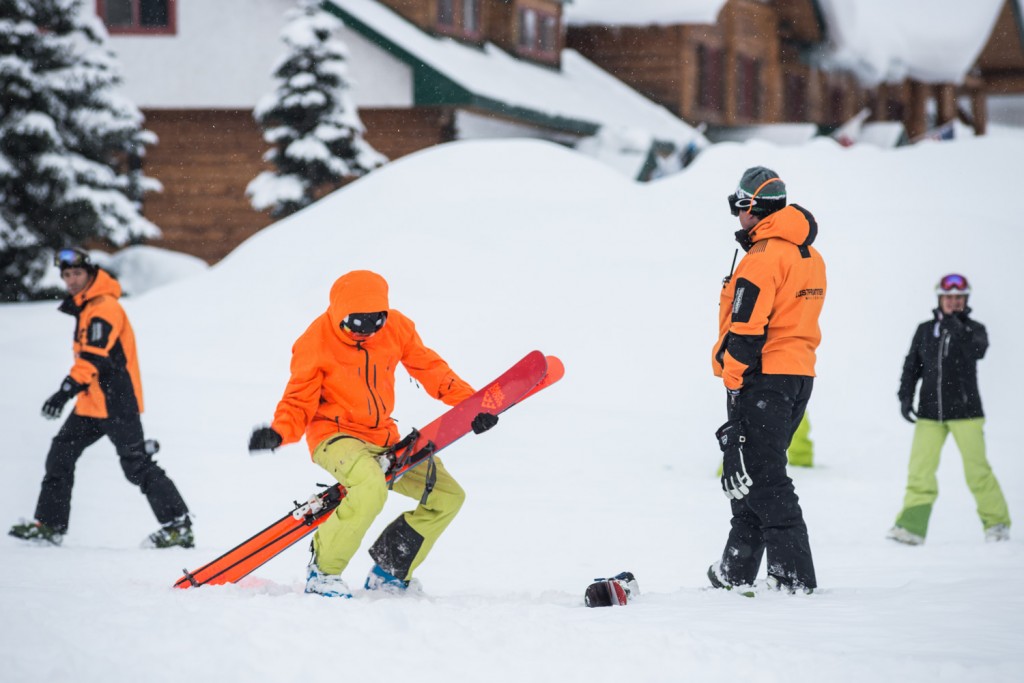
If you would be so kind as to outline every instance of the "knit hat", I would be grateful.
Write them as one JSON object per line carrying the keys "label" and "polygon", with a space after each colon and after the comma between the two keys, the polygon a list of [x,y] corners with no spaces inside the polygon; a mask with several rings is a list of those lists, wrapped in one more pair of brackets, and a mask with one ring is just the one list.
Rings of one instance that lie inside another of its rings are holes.
{"label": "knit hat", "polygon": [[775,212],[785,207],[787,203],[787,196],[785,184],[774,171],[762,166],[758,166],[747,169],[743,174],[735,193],[729,197],[730,208],[734,216],[739,214],[741,210],[749,210],[752,214],[763,217]]}

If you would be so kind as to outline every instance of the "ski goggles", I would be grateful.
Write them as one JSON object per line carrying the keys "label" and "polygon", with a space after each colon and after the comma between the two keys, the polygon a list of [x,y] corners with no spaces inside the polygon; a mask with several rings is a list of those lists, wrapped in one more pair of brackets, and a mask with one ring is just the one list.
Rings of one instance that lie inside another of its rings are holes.
{"label": "ski goggles", "polygon": [[728,196],[728,202],[732,216],[738,216],[742,210],[750,210],[757,205],[756,198],[745,193],[741,197],[739,193],[735,193]]}
{"label": "ski goggles", "polygon": [[965,276],[958,274],[948,274],[941,279],[936,289],[937,295],[961,295],[965,296],[970,294],[971,288]]}
{"label": "ski goggles", "polygon": [[382,312],[364,313],[350,313],[342,322],[343,328],[354,334],[367,335],[372,335],[381,329],[384,325],[387,319],[388,311],[380,311]]}
{"label": "ski goggles", "polygon": [[90,268],[92,265],[89,255],[85,252],[77,249],[68,248],[59,250],[54,254],[54,265],[61,269],[72,268]]}
{"label": "ski goggles", "polygon": [[739,187],[736,192],[728,196],[728,202],[733,216],[738,216],[741,211],[746,210],[749,214],[758,204],[757,197],[766,186],[775,182],[780,182],[778,176],[765,181],[751,194]]}

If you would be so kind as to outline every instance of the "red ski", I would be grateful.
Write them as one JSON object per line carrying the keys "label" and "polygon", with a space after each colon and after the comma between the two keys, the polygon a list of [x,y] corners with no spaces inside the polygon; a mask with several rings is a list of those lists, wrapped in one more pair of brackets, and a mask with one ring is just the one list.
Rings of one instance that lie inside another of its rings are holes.
{"label": "red ski", "polygon": [[[391,449],[390,453],[394,464],[386,476],[387,482],[395,481],[410,469],[430,459],[433,455],[471,431],[470,423],[479,412],[488,412],[497,415],[526,398],[560,380],[564,374],[564,366],[558,358],[533,351],[499,377],[421,429],[414,430]],[[175,582],[177,589],[237,582],[310,533],[325,520],[341,502],[347,491],[338,483],[316,494],[303,503],[296,502],[293,511],[214,560],[193,571],[184,570],[184,575]]]}

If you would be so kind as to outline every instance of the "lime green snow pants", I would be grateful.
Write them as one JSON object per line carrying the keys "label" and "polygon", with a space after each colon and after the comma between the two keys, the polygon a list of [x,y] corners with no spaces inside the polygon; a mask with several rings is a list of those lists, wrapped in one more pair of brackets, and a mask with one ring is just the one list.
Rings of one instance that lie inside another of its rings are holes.
{"label": "lime green snow pants", "polygon": [[790,465],[802,467],[813,467],[813,443],[809,436],[811,428],[809,422],[808,413],[805,411],[800,423],[792,438],[790,445],[787,451],[788,462]]}
{"label": "lime green snow pants", "polygon": [[976,501],[977,512],[985,529],[997,524],[1010,525],[1008,508],[1000,487],[987,460],[983,430],[984,418],[950,420],[942,422],[919,418],[916,423],[910,456],[908,479],[903,508],[896,520],[896,525],[922,537],[926,536],[930,516],[938,493],[937,473],[942,447],[948,434],[952,433],[962,457],[966,482]]}
{"label": "lime green snow pants", "polygon": [[[346,436],[334,436],[320,443],[313,453],[313,460],[331,474],[347,491],[345,498],[326,522],[319,526],[313,540],[315,556],[320,570],[328,574],[341,574],[357,551],[367,530],[382,510],[388,493],[387,484],[376,457],[386,449]],[[406,576],[398,578],[408,580],[430,551],[437,539],[459,511],[465,499],[465,492],[447,471],[440,459],[435,457],[436,469],[436,482],[426,502],[403,515],[409,526],[424,538]],[[419,501],[424,490],[427,466],[423,465],[408,471],[393,486],[394,491]]]}

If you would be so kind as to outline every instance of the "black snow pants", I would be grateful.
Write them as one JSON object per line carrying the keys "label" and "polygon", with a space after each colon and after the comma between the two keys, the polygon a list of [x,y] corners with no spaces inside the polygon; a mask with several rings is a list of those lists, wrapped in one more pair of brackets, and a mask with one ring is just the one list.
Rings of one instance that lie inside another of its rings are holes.
{"label": "black snow pants", "polygon": [[188,509],[176,487],[167,475],[145,451],[143,431],[138,413],[102,419],[85,417],[72,413],[54,438],[45,463],[45,472],[35,514],[37,520],[62,533],[67,530],[70,515],[71,499],[76,465],[84,450],[105,435],[109,437],[117,451],[122,469],[128,481],[139,487],[147,499],[158,521],[163,524],[187,513]]}
{"label": "black snow pants", "polygon": [[805,411],[813,386],[813,377],[790,375],[756,375],[748,378],[735,404],[729,406],[729,419],[742,421],[746,435],[744,458],[747,470],[753,481],[749,495],[739,500],[731,500],[732,513],[731,528],[721,563],[721,573],[732,585],[753,584],[763,556],[767,550],[767,573],[788,588],[817,588],[816,580],[807,530],[793,483],[787,473],[787,449]]}

